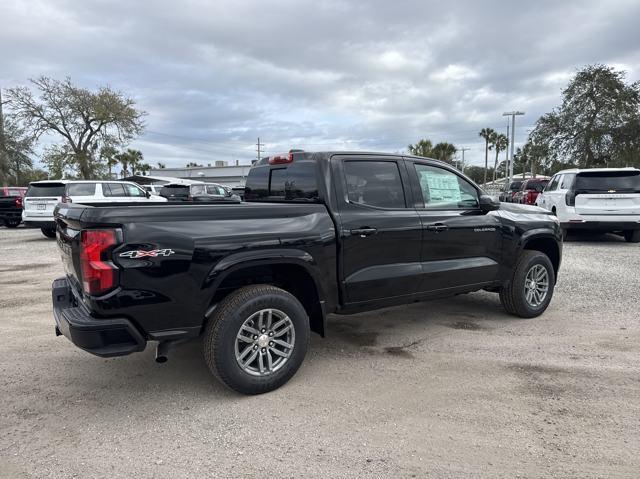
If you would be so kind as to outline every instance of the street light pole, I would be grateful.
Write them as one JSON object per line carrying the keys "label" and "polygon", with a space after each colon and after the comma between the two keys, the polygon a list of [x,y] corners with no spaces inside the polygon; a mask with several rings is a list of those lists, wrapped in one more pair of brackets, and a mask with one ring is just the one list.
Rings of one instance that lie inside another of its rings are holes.
{"label": "street light pole", "polygon": [[510,150],[509,167],[508,176],[509,176],[507,185],[511,183],[513,175],[514,151],[515,126],[515,117],[526,114],[524,112],[516,111],[507,112],[503,113],[503,116],[511,116],[511,129]]}

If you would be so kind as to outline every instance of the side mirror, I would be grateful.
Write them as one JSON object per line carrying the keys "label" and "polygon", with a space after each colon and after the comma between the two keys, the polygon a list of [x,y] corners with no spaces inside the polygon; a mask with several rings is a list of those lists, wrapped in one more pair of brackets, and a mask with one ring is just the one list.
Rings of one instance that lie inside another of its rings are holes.
{"label": "side mirror", "polygon": [[481,195],[479,198],[479,208],[483,211],[487,212],[499,209],[500,205],[499,201],[488,195]]}

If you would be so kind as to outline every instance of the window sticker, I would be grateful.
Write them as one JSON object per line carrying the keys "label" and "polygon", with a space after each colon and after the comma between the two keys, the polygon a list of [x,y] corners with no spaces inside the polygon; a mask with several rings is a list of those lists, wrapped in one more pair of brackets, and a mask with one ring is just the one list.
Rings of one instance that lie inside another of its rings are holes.
{"label": "window sticker", "polygon": [[456,203],[461,201],[461,194],[460,187],[457,176],[447,173],[441,173],[432,171],[422,170],[420,173],[420,183],[423,191],[429,191],[429,204],[438,203]]}

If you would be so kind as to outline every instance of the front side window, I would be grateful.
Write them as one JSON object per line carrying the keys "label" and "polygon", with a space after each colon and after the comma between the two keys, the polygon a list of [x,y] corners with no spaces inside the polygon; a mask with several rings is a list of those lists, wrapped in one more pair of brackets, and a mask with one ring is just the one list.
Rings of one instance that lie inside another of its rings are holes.
{"label": "front side window", "polygon": [[465,209],[477,207],[478,203],[478,194],[476,189],[469,183],[461,177],[452,172],[436,167],[420,164],[414,164],[423,197],[425,208],[430,209]]}
{"label": "front side window", "polygon": [[146,193],[141,189],[138,187],[134,185],[129,184],[125,184],[125,188],[128,196],[131,197],[146,197]]}
{"label": "front side window", "polygon": [[390,161],[375,161],[344,161],[344,168],[345,172],[348,198],[348,202],[383,208],[405,208],[404,191],[397,163]]}
{"label": "front side window", "polygon": [[221,196],[225,196],[225,190],[221,187],[214,185],[209,185],[211,186],[207,186],[206,190],[208,195]]}

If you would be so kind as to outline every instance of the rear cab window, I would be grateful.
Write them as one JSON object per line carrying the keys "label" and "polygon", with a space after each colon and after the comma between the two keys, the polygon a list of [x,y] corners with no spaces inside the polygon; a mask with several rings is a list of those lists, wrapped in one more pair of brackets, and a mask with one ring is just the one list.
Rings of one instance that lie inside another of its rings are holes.
{"label": "rear cab window", "polygon": [[344,165],[348,202],[382,208],[398,209],[406,207],[404,192],[403,186],[397,162],[393,161],[378,161],[373,160],[345,160]]}

